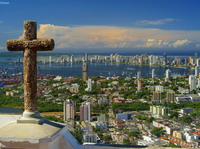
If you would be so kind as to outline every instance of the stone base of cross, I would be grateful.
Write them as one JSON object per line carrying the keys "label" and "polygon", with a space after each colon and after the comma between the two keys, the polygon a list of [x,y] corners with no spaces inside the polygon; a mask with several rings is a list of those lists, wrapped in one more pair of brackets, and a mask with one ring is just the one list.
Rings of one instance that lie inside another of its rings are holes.
{"label": "stone base of cross", "polygon": [[40,123],[43,118],[41,117],[40,116],[38,111],[37,110],[37,102],[36,98],[37,90],[37,51],[46,51],[53,50],[54,46],[54,40],[52,39],[37,39],[37,27],[36,22],[32,21],[25,21],[24,24],[24,39],[20,39],[8,40],[7,43],[7,47],[8,51],[23,51],[24,53],[24,63],[23,61],[24,67],[24,110],[25,110],[21,119],[16,122],[21,123]]}

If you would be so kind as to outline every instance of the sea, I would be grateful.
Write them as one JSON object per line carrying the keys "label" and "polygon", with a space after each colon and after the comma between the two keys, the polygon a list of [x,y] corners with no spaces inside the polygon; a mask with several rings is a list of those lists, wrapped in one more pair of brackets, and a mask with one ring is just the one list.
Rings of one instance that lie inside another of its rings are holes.
{"label": "sea", "polygon": [[[155,71],[155,77],[163,77],[165,76],[165,72],[168,68],[169,69],[171,70],[171,74],[175,76],[178,75],[187,75],[194,74],[194,70],[193,69],[189,69],[185,67],[180,68],[170,67],[161,66],[161,67],[145,65],[120,64],[108,62],[106,63],[99,63],[95,62],[97,63],[88,63],[88,76],[91,77],[102,76],[106,77],[119,76],[123,78],[128,77],[135,77],[138,71],[140,71],[142,77],[151,77],[151,73],[153,68]],[[41,74],[51,74],[57,76],[57,75],[65,77],[81,77],[82,75],[82,63],[49,63],[43,64],[45,63],[38,63],[38,73]],[[23,72],[23,67],[22,63],[18,63],[14,64],[11,62],[17,62],[21,57],[22,59],[22,54],[17,54],[16,56],[10,55],[9,54],[4,56],[0,56],[0,75],[6,71],[6,75],[13,75],[18,74]]]}

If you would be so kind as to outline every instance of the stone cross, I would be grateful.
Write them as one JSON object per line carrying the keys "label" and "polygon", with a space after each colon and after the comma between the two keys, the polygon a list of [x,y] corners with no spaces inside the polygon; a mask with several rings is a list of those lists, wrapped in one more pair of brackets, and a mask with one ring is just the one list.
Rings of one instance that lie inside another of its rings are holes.
{"label": "stone cross", "polygon": [[32,21],[25,21],[24,24],[24,35],[23,39],[21,39],[7,40],[7,47],[8,51],[24,51],[24,106],[25,112],[34,114],[37,110],[37,106],[36,102],[37,102],[36,98],[37,90],[37,51],[46,51],[53,50],[54,46],[54,40],[52,39],[37,39],[37,27],[36,22]]}

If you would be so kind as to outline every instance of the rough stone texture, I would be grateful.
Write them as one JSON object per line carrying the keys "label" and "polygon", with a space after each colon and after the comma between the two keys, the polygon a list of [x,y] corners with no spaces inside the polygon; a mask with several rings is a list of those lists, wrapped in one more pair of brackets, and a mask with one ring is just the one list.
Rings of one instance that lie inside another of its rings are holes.
{"label": "rough stone texture", "polygon": [[52,39],[37,39],[31,40],[27,41],[29,40],[19,39],[15,39],[11,40],[7,40],[7,49],[10,51],[24,51],[26,49],[31,49],[33,51],[46,51],[53,50],[54,46],[54,40]]}
{"label": "rough stone texture", "polygon": [[25,111],[33,112],[37,111],[37,102],[36,98],[37,88],[37,51],[44,51],[53,50],[54,46],[54,40],[52,39],[37,39],[37,27],[36,22],[32,21],[25,21],[24,24],[24,39],[14,40],[8,40],[7,43],[7,47],[8,51],[24,51],[24,103]]}
{"label": "rough stone texture", "polygon": [[36,51],[32,51],[31,49],[26,49],[24,52],[24,72],[27,72],[25,73],[24,74],[24,106],[26,111],[31,111],[29,112],[36,111],[37,109],[36,103],[37,85],[37,63],[36,65],[37,59],[37,55]]}
{"label": "rough stone texture", "polygon": [[37,38],[37,26],[36,22],[32,21],[25,21],[24,24],[24,39],[27,40],[32,40]]}

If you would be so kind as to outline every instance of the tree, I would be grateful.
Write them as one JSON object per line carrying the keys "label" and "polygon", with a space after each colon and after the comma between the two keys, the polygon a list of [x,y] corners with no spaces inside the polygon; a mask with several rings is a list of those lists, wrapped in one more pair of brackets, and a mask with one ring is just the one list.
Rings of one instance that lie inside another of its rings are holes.
{"label": "tree", "polygon": [[82,143],[83,139],[83,131],[80,126],[81,125],[77,125],[76,129],[75,130],[71,132],[74,137],[76,138],[79,143]]}
{"label": "tree", "polygon": [[173,117],[178,118],[179,115],[178,112],[171,112],[170,114],[170,118],[175,118]]}
{"label": "tree", "polygon": [[124,145],[131,145],[131,143],[129,139],[124,139],[123,142]]}
{"label": "tree", "polygon": [[163,128],[153,128],[153,131],[152,129],[151,134],[156,135],[154,136],[160,137],[164,132]]}
{"label": "tree", "polygon": [[128,133],[128,136],[131,137],[138,137],[140,133],[138,132],[140,131],[132,131]]}
{"label": "tree", "polygon": [[193,120],[192,120],[190,116],[186,115],[184,115],[184,116],[180,118],[180,121],[190,124],[188,123],[192,123]]}
{"label": "tree", "polygon": [[111,135],[108,135],[104,136],[104,139],[105,143],[109,143],[113,140],[112,139]]}

